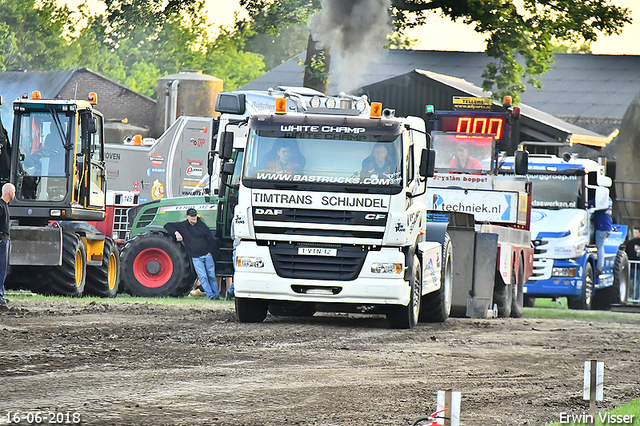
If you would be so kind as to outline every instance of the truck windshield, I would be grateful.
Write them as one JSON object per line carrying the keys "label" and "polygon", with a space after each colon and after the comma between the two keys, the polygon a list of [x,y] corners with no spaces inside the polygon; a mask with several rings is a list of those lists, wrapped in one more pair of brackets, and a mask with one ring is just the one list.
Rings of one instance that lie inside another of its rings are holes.
{"label": "truck windshield", "polygon": [[21,181],[21,189],[16,196],[20,199],[37,199],[59,201],[63,199],[66,194],[66,180],[65,176],[66,158],[65,144],[63,141],[68,140],[69,124],[69,117],[64,113],[46,111],[25,113],[20,116],[16,149],[19,149],[18,177]]}
{"label": "truck windshield", "polygon": [[491,172],[493,169],[493,155],[495,147],[495,139],[491,136],[482,136],[433,132],[432,135],[432,141],[433,147],[436,151],[436,171],[441,172],[463,172],[476,173]]}
{"label": "truck windshield", "polygon": [[280,132],[252,130],[249,139],[243,175],[243,180],[267,182],[283,182],[296,184],[353,185],[373,187],[399,187],[402,182],[402,158],[400,154],[401,141],[399,135],[341,135],[331,134],[332,139],[318,139],[316,134],[299,134],[294,138],[287,138],[285,134]]}
{"label": "truck windshield", "polygon": [[573,208],[582,208],[584,204],[583,184],[584,180],[583,176],[560,174],[531,174],[528,176],[532,184],[532,208],[556,209]]}

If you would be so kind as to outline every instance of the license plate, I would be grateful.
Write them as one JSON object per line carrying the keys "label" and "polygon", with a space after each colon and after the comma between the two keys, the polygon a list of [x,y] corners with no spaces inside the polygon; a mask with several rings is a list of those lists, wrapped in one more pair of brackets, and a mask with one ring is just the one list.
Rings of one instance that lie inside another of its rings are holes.
{"label": "license plate", "polygon": [[306,255],[329,256],[337,256],[337,249],[333,248],[320,248],[302,247],[298,247],[298,255]]}

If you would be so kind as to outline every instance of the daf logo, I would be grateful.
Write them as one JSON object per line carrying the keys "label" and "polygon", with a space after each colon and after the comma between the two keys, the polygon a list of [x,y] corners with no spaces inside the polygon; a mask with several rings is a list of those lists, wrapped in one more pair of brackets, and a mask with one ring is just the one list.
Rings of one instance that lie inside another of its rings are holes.
{"label": "daf logo", "polygon": [[380,220],[385,218],[387,216],[384,214],[380,214],[368,213],[370,214],[366,214],[364,218],[367,220]]}
{"label": "daf logo", "polygon": [[258,215],[279,215],[283,214],[283,210],[281,209],[270,209],[256,208],[255,210],[255,214]]}

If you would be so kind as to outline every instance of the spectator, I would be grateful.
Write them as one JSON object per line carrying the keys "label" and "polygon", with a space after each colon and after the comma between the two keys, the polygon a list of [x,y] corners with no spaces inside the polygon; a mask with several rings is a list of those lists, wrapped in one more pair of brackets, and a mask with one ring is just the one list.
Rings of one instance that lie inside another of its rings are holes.
{"label": "spectator", "polygon": [[15,198],[15,186],[10,183],[6,183],[2,188],[2,195],[0,199],[0,283],[0,306],[5,305],[10,301],[4,297],[4,282],[6,278],[9,265],[9,261],[11,248],[10,233],[10,215],[8,205],[8,203]]}
{"label": "spectator", "polygon": [[631,295],[634,300],[640,299],[640,271],[637,269],[640,264],[640,230],[637,228],[633,228],[633,239],[630,239],[625,246],[625,250],[630,261],[630,276],[632,287]]}
{"label": "spectator", "polygon": [[215,271],[215,264],[212,254],[215,247],[214,239],[210,230],[202,220],[198,217],[197,212],[194,208],[187,209],[187,220],[180,222],[175,222],[167,223],[164,227],[166,230],[174,235],[177,241],[182,241],[185,247],[187,254],[192,260],[193,265],[201,285],[210,300],[219,300],[220,296],[216,280]]}
{"label": "spectator", "polygon": [[[606,239],[610,234],[613,228],[612,213],[612,208],[613,204],[611,198],[608,198],[607,207],[597,210],[593,213],[593,219],[595,230],[595,240],[597,251],[596,275],[600,275],[602,273],[605,263],[605,256],[604,243]],[[591,200],[590,205],[595,207],[595,200]]]}

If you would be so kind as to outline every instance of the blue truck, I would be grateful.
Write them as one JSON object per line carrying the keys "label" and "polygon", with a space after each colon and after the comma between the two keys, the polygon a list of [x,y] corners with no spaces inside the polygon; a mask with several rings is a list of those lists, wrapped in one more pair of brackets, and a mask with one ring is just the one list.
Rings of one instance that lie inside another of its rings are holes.
{"label": "blue truck", "polygon": [[[529,155],[528,177],[533,186],[531,222],[530,227],[532,240],[535,250],[534,255],[533,274],[526,283],[524,289],[526,306],[532,306],[536,298],[555,298],[566,297],[569,309],[607,309],[616,304],[626,303],[629,272],[628,258],[622,246],[627,235],[627,225],[614,224],[613,230],[605,242],[604,248],[605,262],[601,274],[595,273],[598,253],[595,243],[592,213],[605,207],[609,201],[609,188],[612,180],[604,174],[604,166],[593,160],[581,159],[567,153],[560,157],[553,155]],[[501,166],[502,173],[510,173],[514,163],[508,159]],[[595,200],[595,206],[590,205],[589,200]]]}

